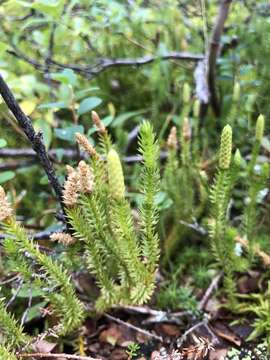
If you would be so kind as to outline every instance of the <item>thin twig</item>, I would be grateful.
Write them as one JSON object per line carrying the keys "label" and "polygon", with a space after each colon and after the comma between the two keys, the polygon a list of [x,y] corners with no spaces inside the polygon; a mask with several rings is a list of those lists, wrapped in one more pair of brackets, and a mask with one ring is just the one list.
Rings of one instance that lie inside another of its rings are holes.
{"label": "thin twig", "polygon": [[[23,157],[28,158],[39,158],[36,152],[29,148],[16,149],[10,148],[0,149],[0,158],[19,158]],[[66,159],[76,160],[78,155],[76,149],[61,149],[61,156]],[[131,163],[138,162],[142,161],[142,155],[132,155],[128,156],[123,156],[122,161],[128,164]],[[49,157],[52,162],[57,162],[57,154],[59,154],[58,149],[52,149],[47,152]],[[160,159],[162,160],[167,158],[167,151],[160,151]],[[90,156],[85,152],[80,151],[80,159],[86,159]]]}
{"label": "thin twig", "polygon": [[181,348],[184,342],[185,341],[186,341],[188,335],[192,335],[194,331],[201,327],[204,327],[208,332],[211,336],[211,344],[214,344],[212,345],[219,343],[219,339],[217,337],[210,328],[208,324],[210,319],[207,317],[204,318],[204,319],[191,327],[179,338],[178,338],[176,342],[178,348]]}
{"label": "thin twig", "polygon": [[218,273],[212,280],[203,297],[199,303],[198,308],[199,310],[203,310],[207,304],[213,292],[217,287],[223,275],[223,273],[222,271]]}
{"label": "thin twig", "polygon": [[176,312],[172,313],[164,311],[152,309],[146,306],[133,306],[127,305],[129,306],[115,306],[114,308],[119,310],[120,309],[127,312],[131,313],[148,315],[148,318],[141,323],[143,324],[160,323],[164,322],[168,323],[172,323],[180,325],[181,323],[180,319],[184,317],[192,317],[193,315],[191,311],[186,311]]}
{"label": "thin twig", "polygon": [[0,286],[9,284],[10,283],[11,283],[20,278],[20,274],[17,274],[13,276],[1,282],[0,281]]}
{"label": "thin twig", "polygon": [[72,355],[61,353],[58,354],[54,353],[31,353],[28,354],[26,353],[22,354],[17,354],[18,358],[39,358],[37,359],[48,358],[58,359],[63,358],[63,359],[82,360],[99,360],[96,358],[88,357],[84,356]]}
{"label": "thin twig", "polygon": [[23,279],[19,278],[18,286],[14,292],[12,296],[9,300],[6,305],[7,308],[11,306],[10,305],[14,302],[22,288],[23,284]]}
{"label": "thin twig", "polygon": [[46,338],[48,337],[52,337],[56,339],[60,336],[57,335],[61,332],[62,328],[62,325],[58,324],[38,335],[34,337],[30,338],[28,342],[24,344],[23,348],[21,350],[21,354],[31,347],[31,349],[35,350],[35,344],[37,344],[41,342]]}
{"label": "thin twig", "polygon": [[32,305],[33,294],[32,291],[32,283],[29,288],[29,292],[28,305],[21,318],[21,322],[20,323],[22,327],[26,321],[27,318]]}
{"label": "thin twig", "polygon": [[115,306],[114,308],[118,310],[123,310],[128,312],[133,313],[156,316],[162,315],[167,313],[166,312],[159,310],[152,309],[147,306],[138,306],[127,305],[123,306]]}
{"label": "thin twig", "polygon": [[159,336],[153,334],[146,330],[140,328],[129,323],[124,322],[124,321],[106,313],[104,313],[104,317],[126,327],[131,329],[135,331],[143,334],[156,340],[160,342],[163,342],[163,338]]}
{"label": "thin twig", "polygon": [[205,320],[202,320],[191,327],[186,331],[185,332],[178,340],[177,338],[177,347],[180,348],[185,340],[186,340],[187,336],[191,334],[200,327],[203,326],[205,326],[206,322]]}
{"label": "thin twig", "polygon": [[[48,239],[52,233],[54,233],[56,230],[43,230],[45,231],[41,231],[31,236],[30,235],[31,239],[35,240],[39,240]],[[5,239],[7,236],[8,235],[2,234],[0,234],[0,241]],[[63,231],[67,228],[64,226],[57,229],[57,231]]]}

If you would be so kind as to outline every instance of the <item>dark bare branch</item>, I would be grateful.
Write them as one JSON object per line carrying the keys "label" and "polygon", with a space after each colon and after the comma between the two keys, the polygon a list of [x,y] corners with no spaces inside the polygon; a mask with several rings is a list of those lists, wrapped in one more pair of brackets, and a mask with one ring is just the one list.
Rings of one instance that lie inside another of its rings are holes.
{"label": "dark bare branch", "polygon": [[[212,108],[216,116],[219,116],[221,111],[220,107],[220,103],[216,88],[216,65],[217,59],[219,55],[220,49],[220,41],[224,28],[225,23],[228,16],[230,7],[232,0],[221,0],[219,7],[218,12],[212,34],[207,55],[207,58],[204,71],[206,80],[207,78],[208,91],[204,91],[204,93],[209,93],[209,100]],[[201,114],[206,114],[208,102],[201,101]],[[203,74],[199,77],[203,80]]]}
{"label": "dark bare branch", "polygon": [[208,68],[207,66],[208,74],[208,81],[210,93],[210,99],[211,105],[217,117],[220,113],[220,106],[218,96],[216,90],[216,63],[217,59],[220,49],[220,41],[224,28],[225,22],[227,18],[229,13],[229,9],[232,2],[232,0],[222,0],[220,4],[218,14],[215,25],[213,30],[212,37],[210,42],[210,46],[208,58]]}
{"label": "dark bare branch", "polygon": [[201,60],[205,57],[201,54],[195,54],[187,52],[170,52],[166,54],[160,56],[154,55],[148,55],[143,57],[135,58],[122,58],[116,59],[104,58],[100,58],[95,64],[91,65],[64,64],[47,57],[47,65],[44,66],[43,64],[29,57],[24,54],[15,46],[12,43],[13,50],[8,50],[9,54],[18,58],[28,63],[40,71],[45,72],[49,63],[51,69],[57,70],[66,69],[66,68],[71,69],[76,72],[89,78],[93,78],[101,73],[106,70],[113,67],[124,67],[131,66],[138,67],[149,64],[157,60],[170,60],[191,61],[196,62]]}
{"label": "dark bare branch", "polygon": [[20,107],[8,86],[2,76],[0,74],[0,93],[2,97],[9,109],[12,113],[16,119],[29,140],[41,164],[47,175],[49,182],[54,190],[57,198],[64,213],[64,206],[62,196],[62,189],[60,184],[56,176],[55,171],[47,153],[43,140],[42,133],[36,133],[33,127],[31,120],[24,113]]}

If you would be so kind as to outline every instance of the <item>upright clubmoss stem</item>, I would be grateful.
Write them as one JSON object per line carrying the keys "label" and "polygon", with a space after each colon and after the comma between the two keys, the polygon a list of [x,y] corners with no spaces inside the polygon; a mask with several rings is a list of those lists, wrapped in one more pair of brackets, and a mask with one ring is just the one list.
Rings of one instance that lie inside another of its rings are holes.
{"label": "upright clubmoss stem", "polygon": [[184,104],[188,104],[190,102],[191,96],[191,91],[190,87],[188,83],[184,83],[183,90],[183,102]]}
{"label": "upright clubmoss stem", "polygon": [[187,117],[188,117],[190,109],[191,95],[191,89],[188,83],[184,83],[183,87],[182,98],[183,107],[182,108],[181,118],[183,119]]}
{"label": "upright clubmoss stem", "polygon": [[188,118],[184,118],[181,135],[181,147],[182,145],[181,153],[182,161],[183,165],[189,165],[190,157],[190,153],[191,133],[191,129],[190,125],[189,120]]}
{"label": "upright clubmoss stem", "polygon": [[262,139],[264,134],[265,120],[263,115],[259,115],[258,119],[257,117],[255,132],[255,140],[253,144],[251,156],[251,159],[248,168],[248,172],[249,176],[253,176],[251,175],[253,174],[260,148]]}
{"label": "upright clubmoss stem", "polygon": [[193,148],[193,157],[196,163],[200,156],[199,152],[200,148],[199,137],[199,125],[200,107],[200,101],[197,99],[196,99],[193,105]]}
{"label": "upright clubmoss stem", "polygon": [[[232,144],[232,129],[230,125],[226,125],[223,130],[221,135],[219,155],[219,170],[211,191],[212,212],[213,220],[210,226],[210,232],[212,249],[220,267],[224,270],[225,279],[224,283],[229,300],[231,304],[233,303],[234,293],[233,269],[231,268],[234,254],[234,250],[229,241],[227,233],[227,211],[230,198],[230,194],[233,186],[231,170]],[[239,153],[237,153],[236,161],[239,161]]]}
{"label": "upright clubmoss stem", "polygon": [[255,167],[259,153],[262,139],[264,134],[265,120],[263,115],[259,115],[256,122],[255,134],[255,138],[252,149],[251,158],[248,167],[247,172],[249,184],[248,195],[249,201],[245,209],[245,224],[246,236],[248,240],[249,260],[252,265],[254,257],[254,224],[256,217],[256,202],[258,191],[256,184],[258,184],[258,176],[255,172]]}
{"label": "upright clubmoss stem", "polygon": [[239,100],[240,100],[241,90],[241,88],[239,82],[236,82],[234,85],[232,99],[232,103],[230,111],[228,118],[228,123],[232,126],[233,126],[237,116]]}

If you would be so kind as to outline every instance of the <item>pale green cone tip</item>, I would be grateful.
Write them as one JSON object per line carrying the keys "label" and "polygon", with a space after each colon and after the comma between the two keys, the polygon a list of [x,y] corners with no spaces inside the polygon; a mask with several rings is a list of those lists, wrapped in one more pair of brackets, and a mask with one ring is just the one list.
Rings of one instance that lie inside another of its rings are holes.
{"label": "pale green cone tip", "polygon": [[109,152],[107,156],[108,181],[109,183],[109,191],[112,197],[117,200],[120,200],[124,198],[125,192],[124,178],[123,171],[119,156],[117,152],[112,148]]}
{"label": "pale green cone tip", "polygon": [[188,104],[191,98],[191,91],[190,87],[188,83],[184,83],[183,88],[183,102],[186,104]]}
{"label": "pale green cone tip", "polygon": [[241,154],[239,149],[238,148],[235,152],[234,157],[234,164],[238,167],[240,167],[241,166],[242,158]]}
{"label": "pale green cone tip", "polygon": [[255,137],[257,141],[261,141],[263,137],[264,133],[265,121],[264,117],[261,113],[257,119],[256,126]]}
{"label": "pale green cone tip", "polygon": [[232,148],[232,129],[230,125],[226,125],[223,129],[221,136],[220,148],[219,157],[219,166],[220,168],[225,170],[229,168],[230,167]]}
{"label": "pale green cone tip", "polygon": [[240,92],[241,90],[239,82],[237,82],[234,84],[233,95],[233,100],[234,102],[238,102],[240,98]]}

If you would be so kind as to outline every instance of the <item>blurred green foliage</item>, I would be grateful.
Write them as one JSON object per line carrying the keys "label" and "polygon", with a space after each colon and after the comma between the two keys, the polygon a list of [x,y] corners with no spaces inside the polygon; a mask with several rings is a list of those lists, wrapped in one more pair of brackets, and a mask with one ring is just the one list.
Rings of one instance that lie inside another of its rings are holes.
{"label": "blurred green foliage", "polygon": [[[150,119],[161,136],[166,132],[170,122],[177,123],[181,120],[180,114],[183,109],[182,92],[184,82],[188,81],[195,96],[193,74],[195,63],[174,60],[162,61],[158,58],[171,51],[186,51],[196,54],[203,54],[209,38],[217,9],[217,1],[206,2],[206,19],[202,15],[200,4],[196,1],[157,0],[146,2],[98,1],[91,4],[87,1],[58,1],[40,0],[30,1],[8,0],[0,5],[1,28],[0,32],[1,74],[5,77],[27,115],[31,115],[35,128],[43,131],[46,147],[58,149],[58,159],[61,164],[63,148],[74,146],[74,133],[78,131],[87,133],[94,143],[95,138],[89,119],[89,110],[96,109],[113,130],[116,140],[124,151],[127,144],[129,132],[144,118]],[[241,95],[238,106],[236,146],[240,142],[248,153],[248,139],[246,128],[253,125],[253,120],[259,112],[267,115],[267,72],[270,47],[267,35],[270,24],[267,17],[268,7],[265,1],[241,1],[233,3],[222,39],[222,51],[218,63],[218,85],[222,100],[222,119],[214,119],[210,112],[201,135],[209,137],[204,142],[216,146],[216,128],[221,129],[230,110],[233,83],[237,80],[241,88]],[[0,136],[6,140],[8,147],[28,146],[27,142],[11,126],[14,122],[2,102],[0,110],[4,125],[0,130]],[[157,59],[153,63],[142,66],[111,67],[95,75],[104,59],[140,58],[151,54]],[[206,20],[208,37],[204,38],[203,27]],[[6,174],[1,182],[8,181],[12,174]],[[29,190],[24,199],[33,197],[33,193]],[[91,70],[84,72],[77,70],[85,67]],[[264,145],[270,147],[267,139]]]}

